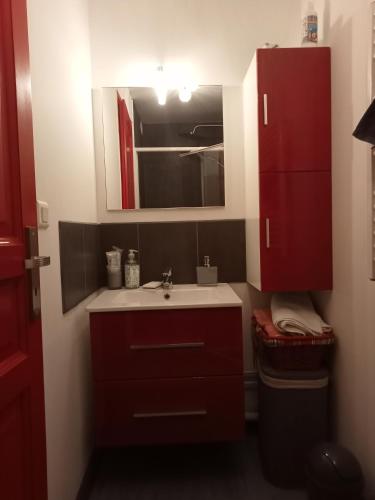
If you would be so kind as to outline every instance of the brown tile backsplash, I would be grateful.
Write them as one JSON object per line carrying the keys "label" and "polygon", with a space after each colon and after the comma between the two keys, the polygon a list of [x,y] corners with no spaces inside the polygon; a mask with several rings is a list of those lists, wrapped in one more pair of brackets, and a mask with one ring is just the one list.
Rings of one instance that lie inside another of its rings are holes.
{"label": "brown tile backsplash", "polygon": [[124,249],[123,260],[125,259],[129,248],[138,249],[141,273],[141,283],[161,279],[161,273],[171,266],[173,271],[173,283],[196,283],[196,265],[202,265],[204,255],[210,255],[211,265],[218,265],[219,281],[226,282],[246,282],[246,261],[245,224],[244,220],[218,220],[212,221],[133,223],[85,224],[65,222],[59,222],[60,238],[60,251],[63,309],[65,313],[77,304],[100,286],[106,286],[106,262],[105,253],[114,245]]}
{"label": "brown tile backsplash", "polygon": [[214,266],[218,266],[218,278],[220,282],[246,282],[246,254],[245,231],[245,220],[225,220],[223,221],[205,221],[197,223],[198,229],[198,248],[200,265],[203,265],[204,255],[210,256],[210,263]]}
{"label": "brown tile backsplash", "polygon": [[84,240],[84,253],[85,275],[85,294],[89,295],[99,288],[99,271],[101,267],[100,262],[99,243],[100,245],[100,230],[99,225],[89,224],[84,224],[83,230]]}
{"label": "brown tile backsplash", "polygon": [[145,283],[149,281],[157,280],[161,280],[161,275],[167,268],[172,267],[173,274],[172,279],[175,284],[196,282],[197,243],[196,236],[196,222],[169,222],[167,223],[143,223],[139,225],[141,283]]}

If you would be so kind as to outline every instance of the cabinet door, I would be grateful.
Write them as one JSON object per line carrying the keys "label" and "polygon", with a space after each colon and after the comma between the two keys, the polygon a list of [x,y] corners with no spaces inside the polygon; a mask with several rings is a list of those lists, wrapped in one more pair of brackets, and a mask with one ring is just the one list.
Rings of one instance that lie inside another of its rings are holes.
{"label": "cabinet door", "polygon": [[127,381],[98,382],[95,387],[95,422],[97,446],[119,446],[139,444],[183,443],[196,442],[236,440],[242,438],[244,433],[244,392],[243,375],[232,377],[201,377]]}
{"label": "cabinet door", "polygon": [[136,311],[90,314],[92,351],[95,380],[110,380],[172,377],[232,375],[243,373],[242,336],[242,319],[241,308],[214,308],[208,309]]}
{"label": "cabinet door", "polygon": [[331,169],[331,117],[330,48],[296,48],[290,49],[258,50],[259,142],[259,163],[261,172],[282,171],[322,171]]}
{"label": "cabinet door", "polygon": [[260,234],[261,256],[261,271],[262,291],[273,291],[327,290],[332,288],[331,186],[331,172],[289,172],[287,173],[266,173],[260,174]]}

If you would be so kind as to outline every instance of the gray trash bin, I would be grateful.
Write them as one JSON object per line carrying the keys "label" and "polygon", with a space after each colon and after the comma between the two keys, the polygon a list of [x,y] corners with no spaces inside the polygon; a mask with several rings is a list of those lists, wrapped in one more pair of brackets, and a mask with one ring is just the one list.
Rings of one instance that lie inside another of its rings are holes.
{"label": "gray trash bin", "polygon": [[346,449],[338,445],[331,443],[323,443],[315,447],[309,455],[307,466],[307,481],[309,496],[309,500],[363,500],[363,486],[364,484],[362,471],[359,463],[352,453]]}
{"label": "gray trash bin", "polygon": [[288,488],[295,488],[305,485],[305,473],[308,454],[315,445],[328,439],[328,371],[324,369],[313,371],[284,371],[276,370],[268,365],[264,360],[259,360],[259,448],[263,473],[266,478],[276,486]]}

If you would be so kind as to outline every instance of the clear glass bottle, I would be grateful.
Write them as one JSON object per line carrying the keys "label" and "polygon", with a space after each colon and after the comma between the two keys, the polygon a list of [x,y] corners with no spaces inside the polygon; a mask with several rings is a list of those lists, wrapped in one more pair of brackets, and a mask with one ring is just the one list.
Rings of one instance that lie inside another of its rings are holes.
{"label": "clear glass bottle", "polygon": [[136,255],[135,254],[139,252],[133,249],[129,249],[128,258],[125,264],[125,288],[132,289],[139,288],[140,284],[140,267],[136,259]]}

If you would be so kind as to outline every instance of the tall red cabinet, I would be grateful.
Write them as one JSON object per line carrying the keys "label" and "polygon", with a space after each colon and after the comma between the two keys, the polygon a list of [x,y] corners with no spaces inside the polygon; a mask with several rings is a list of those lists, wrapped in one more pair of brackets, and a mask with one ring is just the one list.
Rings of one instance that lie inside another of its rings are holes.
{"label": "tall red cabinet", "polygon": [[244,81],[244,130],[245,134],[247,259],[248,281],[261,291],[284,291],[327,290],[332,288],[332,227],[331,204],[331,105],[330,48],[291,48],[287,49],[258,49]]}

